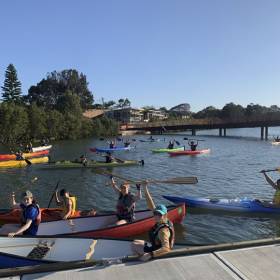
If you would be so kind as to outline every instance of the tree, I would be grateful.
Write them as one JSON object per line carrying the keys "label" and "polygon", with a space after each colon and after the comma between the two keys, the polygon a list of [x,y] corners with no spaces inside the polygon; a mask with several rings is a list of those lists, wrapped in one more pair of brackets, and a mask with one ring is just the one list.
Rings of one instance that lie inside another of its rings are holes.
{"label": "tree", "polygon": [[47,125],[46,121],[47,119],[47,115],[44,110],[39,108],[34,102],[29,108],[29,128],[30,132],[29,134],[32,139],[41,139],[45,137],[47,133]]}
{"label": "tree", "polygon": [[17,72],[13,64],[9,64],[6,70],[5,75],[4,86],[0,88],[2,88],[2,92],[3,100],[7,102],[14,102],[18,104],[21,102],[21,83],[18,79],[17,74]]}
{"label": "tree", "polygon": [[92,107],[93,101],[93,96],[91,92],[88,88],[88,83],[85,75],[73,69],[65,70],[59,72],[54,71],[48,74],[46,79],[41,80],[36,86],[31,86],[28,92],[27,100],[30,104],[35,101],[38,106],[43,106],[49,109],[57,109],[57,102],[67,91],[71,91],[71,92],[79,97],[81,107],[85,110]]}

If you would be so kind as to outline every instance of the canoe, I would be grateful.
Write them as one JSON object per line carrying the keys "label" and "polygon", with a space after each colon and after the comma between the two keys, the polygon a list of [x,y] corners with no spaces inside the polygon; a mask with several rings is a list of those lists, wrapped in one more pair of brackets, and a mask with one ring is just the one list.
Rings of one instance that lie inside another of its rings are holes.
{"label": "canoe", "polygon": [[232,199],[216,199],[202,198],[186,197],[166,196],[162,196],[166,199],[175,203],[186,203],[187,207],[204,209],[211,210],[215,210],[235,212],[252,213],[263,213],[280,214],[280,207],[276,207],[271,201],[263,201],[255,199],[242,198]]}
{"label": "canoe", "polygon": [[47,165],[45,165],[42,167],[48,169],[52,168],[57,169],[61,168],[64,169],[70,168],[68,169],[79,168],[88,168],[107,167],[118,167],[127,166],[144,165],[144,161],[142,160],[138,161],[134,160],[126,160],[123,162],[113,162],[109,163],[98,161],[90,161],[92,160],[88,161],[86,165],[83,165],[82,163],[71,161],[61,161],[51,162]]}
{"label": "canoe", "polygon": [[[124,238],[129,237],[147,232],[155,225],[155,219],[151,210],[144,210],[140,211],[136,211],[135,216],[136,218],[134,222],[121,225],[114,224],[118,221],[116,214],[98,214],[94,216],[84,217],[78,217],[66,220],[53,221],[40,223],[37,236],[73,236],[97,238],[101,237],[114,238]],[[168,218],[174,223],[181,223],[185,216],[185,205],[168,206]],[[6,234],[17,229],[20,225],[7,224],[0,227],[0,234]]]}
{"label": "canoe", "polygon": [[135,147],[128,146],[130,147],[123,147],[107,148],[90,148],[90,151],[93,152],[104,152],[104,153],[108,152],[121,151],[125,151],[133,149]]}
{"label": "canoe", "polygon": [[197,150],[193,151],[191,150],[179,151],[169,152],[169,155],[172,156],[188,155],[192,155],[205,154],[210,152],[210,149],[203,149],[201,150]]}
{"label": "canoe", "polygon": [[[28,153],[23,153],[23,156],[26,158],[31,158],[41,156],[47,155],[49,154],[49,150],[45,150],[41,151]],[[0,154],[0,161],[9,160],[16,160],[16,155],[14,154]]]}
{"label": "canoe", "polygon": [[[24,160],[12,160],[8,161],[1,161],[0,164],[0,168],[18,168],[27,166],[29,164]],[[47,163],[49,160],[49,158],[47,157],[41,157],[37,158],[32,158],[27,161],[29,161],[33,164],[43,163]]]}
{"label": "canoe", "polygon": [[[0,209],[0,224],[11,224],[20,223],[21,221],[21,209],[17,208],[13,209]],[[41,217],[43,222],[46,221],[50,221],[61,220],[61,214],[63,210],[59,208],[41,208]],[[75,217],[88,216],[94,216],[91,210],[79,210],[75,212]]]}
{"label": "canoe", "polygon": [[131,248],[131,241],[107,239],[75,238],[50,238],[46,237],[42,238],[32,237],[16,237],[12,238],[6,237],[0,237],[0,269],[28,266],[33,266],[41,264],[47,264],[61,262],[95,260],[124,258],[129,255],[133,255]]}
{"label": "canoe", "polygon": [[177,147],[179,148],[170,149],[166,148],[158,149],[153,149],[152,152],[155,153],[162,153],[171,152],[180,151],[184,151],[184,148],[186,147]]}
{"label": "canoe", "polygon": [[49,146],[45,146],[33,147],[32,150],[34,152],[42,151],[51,149],[52,147],[52,145],[47,145]]}

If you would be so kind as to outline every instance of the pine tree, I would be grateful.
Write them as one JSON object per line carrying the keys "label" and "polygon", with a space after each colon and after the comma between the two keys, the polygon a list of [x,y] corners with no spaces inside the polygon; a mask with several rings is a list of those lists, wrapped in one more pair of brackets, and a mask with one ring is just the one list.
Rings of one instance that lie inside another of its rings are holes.
{"label": "pine tree", "polygon": [[14,101],[12,102],[19,103],[20,103],[21,97],[21,83],[18,79],[17,76],[17,72],[13,64],[9,64],[5,73],[5,75],[4,86],[0,88],[2,88],[2,92],[3,100],[9,102]]}

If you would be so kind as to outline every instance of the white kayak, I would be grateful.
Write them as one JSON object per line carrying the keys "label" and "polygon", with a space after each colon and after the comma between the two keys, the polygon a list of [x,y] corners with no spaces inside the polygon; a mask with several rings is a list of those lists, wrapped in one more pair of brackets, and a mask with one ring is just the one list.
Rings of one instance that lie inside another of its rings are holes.
{"label": "white kayak", "polygon": [[10,238],[8,237],[0,237],[0,269],[36,265],[46,263],[72,261],[99,260],[117,258],[122,258],[133,254],[131,250],[131,241],[108,239],[75,238],[49,238],[19,237]]}
{"label": "white kayak", "polygon": [[32,152],[37,152],[51,149],[52,147],[52,145],[47,145],[49,146],[44,146],[34,147],[32,148]]}

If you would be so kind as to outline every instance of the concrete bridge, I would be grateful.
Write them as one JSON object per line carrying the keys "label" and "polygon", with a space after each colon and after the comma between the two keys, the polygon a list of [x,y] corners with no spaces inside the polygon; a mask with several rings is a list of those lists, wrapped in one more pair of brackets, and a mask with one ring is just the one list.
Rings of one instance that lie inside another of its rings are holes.
{"label": "concrete bridge", "polygon": [[183,131],[188,130],[192,131],[192,135],[195,136],[197,130],[202,130],[219,129],[219,136],[226,136],[226,130],[230,128],[247,128],[260,127],[260,136],[263,141],[263,139],[268,140],[268,128],[280,126],[280,119],[275,119],[265,117],[258,119],[251,119],[224,120],[220,119],[189,119],[175,120],[159,121],[144,123],[127,124],[123,129],[125,130],[148,131],[160,133],[163,133],[167,131]]}

